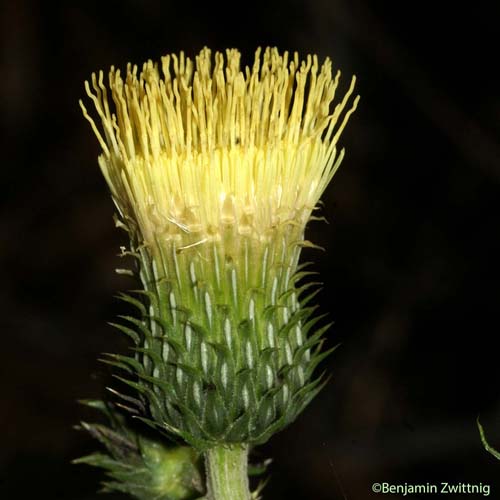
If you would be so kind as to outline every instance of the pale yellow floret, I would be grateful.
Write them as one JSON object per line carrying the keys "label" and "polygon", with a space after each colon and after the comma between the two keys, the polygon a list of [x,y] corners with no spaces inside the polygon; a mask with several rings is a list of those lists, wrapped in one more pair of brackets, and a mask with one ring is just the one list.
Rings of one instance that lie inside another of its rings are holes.
{"label": "pale yellow floret", "polygon": [[226,224],[235,225],[240,233],[265,238],[269,230],[278,225],[291,222],[305,226],[311,212],[342,160],[343,152],[337,149],[338,139],[358,101],[357,96],[348,110],[347,105],[354,89],[355,77],[343,99],[332,107],[340,76],[339,70],[332,78],[332,66],[329,58],[319,67],[317,56],[310,56],[300,63],[296,53],[291,61],[287,52],[282,55],[275,49],[257,50],[252,68],[240,69],[240,53],[233,49],[215,55],[213,60],[209,49],[204,48],[193,62],[183,54],[163,56],[160,66],[149,60],[138,75],[138,67],[129,65],[123,79],[119,70],[111,67],[106,87],[102,71],[92,75],[91,87],[86,81],[86,91],[94,104],[102,124],[99,129],[80,101],[84,115],[90,122],[103,150],[99,163],[124,223],[139,234],[139,238],[148,243],[160,238],[178,238],[185,234],[196,234],[199,244],[219,236]]}

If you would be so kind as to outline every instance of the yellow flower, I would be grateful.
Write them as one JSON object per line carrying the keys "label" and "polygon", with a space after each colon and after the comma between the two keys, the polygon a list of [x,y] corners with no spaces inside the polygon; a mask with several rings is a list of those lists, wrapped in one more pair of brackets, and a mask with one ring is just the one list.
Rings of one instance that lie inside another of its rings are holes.
{"label": "yellow flower", "polygon": [[271,229],[287,223],[296,224],[303,230],[318,200],[340,164],[344,152],[337,149],[338,139],[358,101],[357,96],[349,110],[345,111],[355,83],[355,77],[343,98],[332,108],[340,76],[339,70],[333,78],[331,61],[327,59],[320,68],[317,56],[309,56],[301,63],[296,52],[291,59],[286,51],[282,56],[276,49],[257,50],[252,68],[240,68],[240,54],[235,48],[216,54],[214,63],[209,49],[204,47],[194,62],[183,54],[163,56],[160,66],[148,60],[139,74],[137,66],[128,65],[125,78],[112,66],[106,88],[103,73],[92,74],[92,89],[86,81],[86,91],[93,101],[102,124],[101,132],[80,101],[85,116],[90,122],[103,150],[99,162],[123,222],[136,237],[139,244],[173,240],[179,244],[194,245],[221,239],[225,228],[229,225],[239,234],[267,242]]}
{"label": "yellow flower", "polygon": [[[275,49],[257,50],[252,68],[240,69],[240,53],[233,49],[214,55],[205,47],[193,62],[182,54],[163,57],[160,66],[147,61],[139,75],[137,67],[129,65],[124,78],[112,67],[106,87],[103,72],[92,76],[92,87],[86,82],[86,90],[94,104],[102,124],[99,128],[80,103],[103,149],[99,162],[124,226],[130,233],[131,253],[138,258],[137,271],[144,287],[146,300],[139,304],[141,319],[125,318],[132,326],[117,325],[137,344],[135,358],[114,357],[112,363],[133,372],[136,378],[128,382],[147,401],[148,411],[138,410],[152,424],[179,436],[200,450],[222,443],[261,443],[293,420],[321,388],[321,377],[314,378],[314,369],[327,353],[320,352],[324,326],[312,334],[314,308],[306,305],[313,295],[301,296],[309,286],[297,283],[307,275],[298,266],[306,222],[343,158],[336,144],[359,99],[348,106],[355,85],[354,76],[344,97],[333,106],[341,72],[332,77],[332,63],[327,59],[320,68],[316,55],[301,61]],[[124,298],[137,305],[136,298]]]}

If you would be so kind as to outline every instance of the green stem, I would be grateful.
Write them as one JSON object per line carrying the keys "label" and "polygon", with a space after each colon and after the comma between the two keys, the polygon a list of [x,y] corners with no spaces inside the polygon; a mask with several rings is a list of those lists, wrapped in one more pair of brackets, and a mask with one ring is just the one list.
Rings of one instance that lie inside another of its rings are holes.
{"label": "green stem", "polygon": [[210,449],[205,454],[205,458],[207,482],[207,500],[250,500],[251,497],[249,489],[248,474],[248,445],[242,445],[224,446],[220,445]]}

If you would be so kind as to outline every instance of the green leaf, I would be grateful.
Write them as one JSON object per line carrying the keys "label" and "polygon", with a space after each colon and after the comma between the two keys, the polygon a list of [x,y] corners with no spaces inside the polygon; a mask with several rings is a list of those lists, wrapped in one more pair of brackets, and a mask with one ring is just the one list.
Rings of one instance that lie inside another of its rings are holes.
{"label": "green leaf", "polygon": [[495,457],[496,459],[500,460],[500,452],[499,452],[489,444],[486,438],[484,430],[481,424],[480,425],[479,416],[476,421],[479,431],[481,440],[485,450]]}

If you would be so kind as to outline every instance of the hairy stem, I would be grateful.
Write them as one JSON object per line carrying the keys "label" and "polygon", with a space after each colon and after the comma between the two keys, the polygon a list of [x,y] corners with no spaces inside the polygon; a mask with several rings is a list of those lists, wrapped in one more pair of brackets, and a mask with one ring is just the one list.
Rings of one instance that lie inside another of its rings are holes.
{"label": "hairy stem", "polygon": [[248,445],[234,445],[232,446],[217,446],[210,449],[205,453],[205,458],[207,481],[207,500],[250,500],[251,497],[249,489],[248,474]]}

